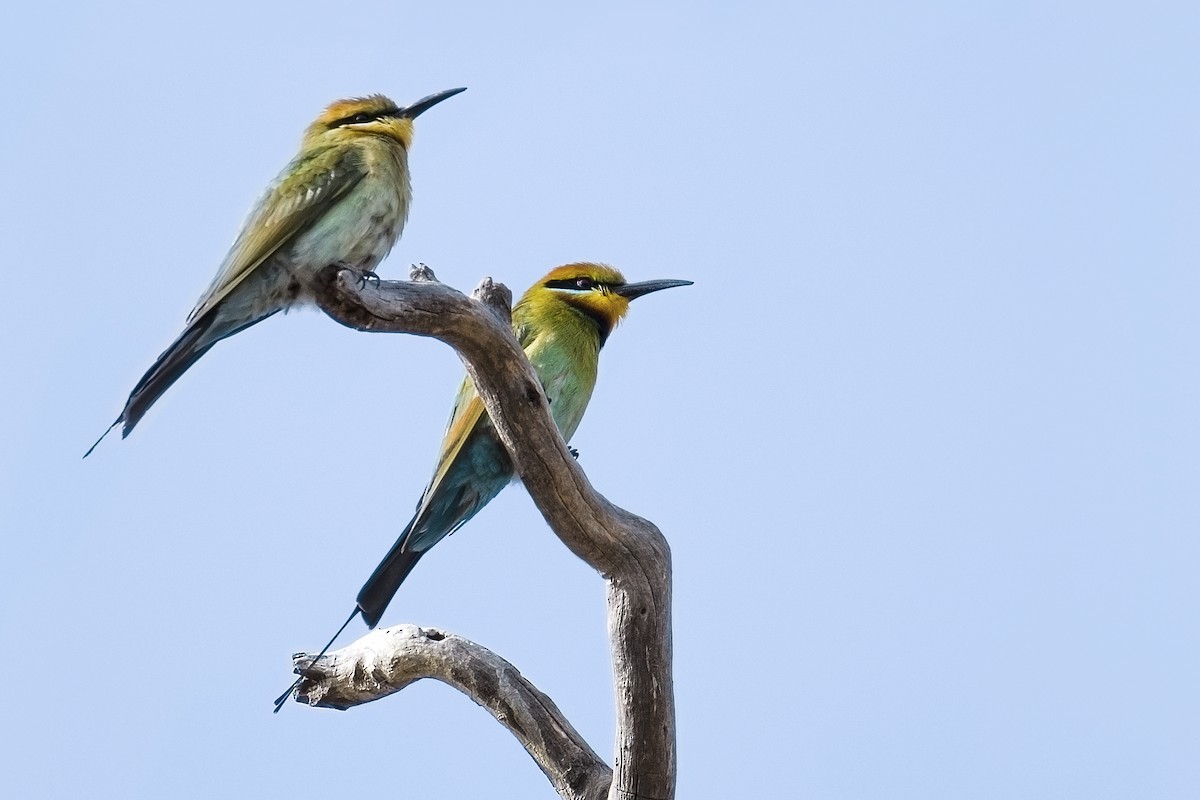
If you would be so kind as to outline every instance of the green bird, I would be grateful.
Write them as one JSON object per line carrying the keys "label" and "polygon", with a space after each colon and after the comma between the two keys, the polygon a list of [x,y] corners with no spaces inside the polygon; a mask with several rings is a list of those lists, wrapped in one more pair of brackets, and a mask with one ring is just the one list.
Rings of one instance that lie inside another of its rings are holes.
{"label": "green bird", "polygon": [[[613,267],[591,263],[576,263],[556,268],[529,289],[512,309],[513,331],[543,385],[554,421],[565,440],[569,441],[581,422],[596,383],[600,350],[635,298],[664,289],[692,284],[686,280],[654,280],[629,284]],[[369,627],[374,628],[405,578],[428,550],[472,518],[515,477],[513,463],[497,434],[469,376],[459,389],[434,473],[417,506],[416,513],[359,592],[354,611],[317,657],[324,654],[354,617],[360,614]],[[276,711],[291,692],[291,688],[276,701]]]}
{"label": "green bird", "polygon": [[407,155],[413,140],[413,119],[433,106],[465,89],[461,88],[438,92],[403,108],[381,94],[334,102],[306,129],[299,152],[273,182],[251,212],[214,279],[189,316],[184,330],[135,385],[120,415],[83,457],[87,456],[114,427],[123,423],[122,437],[127,437],[151,406],[189,368],[216,343],[285,309],[314,302],[316,276],[327,266],[335,264],[371,273],[389,252],[403,230],[412,199]]}

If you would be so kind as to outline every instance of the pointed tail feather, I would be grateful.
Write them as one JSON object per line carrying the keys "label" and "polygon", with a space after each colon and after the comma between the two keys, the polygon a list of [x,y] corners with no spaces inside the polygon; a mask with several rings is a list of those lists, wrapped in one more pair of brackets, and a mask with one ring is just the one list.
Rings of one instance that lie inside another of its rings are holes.
{"label": "pointed tail feather", "polygon": [[[356,616],[361,615],[369,628],[375,628],[398,588],[423,554],[422,552],[406,552],[401,549],[407,540],[415,520],[405,530],[360,590],[354,610],[313,661],[321,658]],[[279,710],[304,679],[302,674],[275,702],[275,713]]]}
{"label": "pointed tail feather", "polygon": [[[364,584],[357,596],[355,609],[313,661],[320,659],[355,617],[360,614],[369,628],[374,629],[400,586],[426,551],[405,550],[405,545],[409,544],[414,528],[423,516],[419,510],[417,515],[407,526],[389,551]],[[275,702],[276,713],[299,686],[303,679],[303,674]],[[443,537],[437,536],[435,542]]]}
{"label": "pointed tail feather", "polygon": [[210,314],[185,330],[158,358],[133,388],[120,415],[92,445],[82,457],[87,457],[114,428],[123,423],[122,438],[127,437],[156,400],[193,364],[210,349],[216,340],[200,343],[211,326],[214,316]]}
{"label": "pointed tail feather", "polygon": [[88,449],[82,457],[86,459],[96,448],[100,443],[116,426],[122,422],[124,416],[119,416],[100,436]]}
{"label": "pointed tail feather", "polygon": [[176,380],[214,345],[217,340],[207,336],[215,318],[216,314],[208,314],[189,326],[155,362],[143,376],[131,392],[121,416],[123,423],[122,438],[127,437],[149,409]]}
{"label": "pointed tail feather", "polygon": [[[405,552],[402,548],[412,527],[411,523],[372,574],[359,592],[355,609],[313,661],[321,658],[355,617],[360,613],[369,628],[375,628],[398,588],[421,557],[422,552]],[[276,714],[305,677],[301,675],[274,703]]]}
{"label": "pointed tail feather", "polygon": [[357,604],[368,627],[373,628],[377,625],[385,610],[404,580],[424,553],[415,551],[406,551],[401,548],[409,536],[406,530],[365,583],[357,596]]}
{"label": "pointed tail feather", "polygon": [[[312,660],[313,665],[320,660],[350,623],[361,612],[357,605],[351,614],[332,637],[321,650]],[[301,674],[290,687],[274,701],[274,713],[278,713],[286,701],[299,686],[304,679],[305,675]]]}

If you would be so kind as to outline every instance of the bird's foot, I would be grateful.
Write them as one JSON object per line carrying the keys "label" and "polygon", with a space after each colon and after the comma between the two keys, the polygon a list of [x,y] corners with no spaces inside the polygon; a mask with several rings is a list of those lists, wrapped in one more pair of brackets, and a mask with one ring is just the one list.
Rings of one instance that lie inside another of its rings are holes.
{"label": "bird's foot", "polygon": [[358,287],[360,290],[366,287],[366,285],[370,283],[378,287],[381,279],[373,270],[361,270],[359,273]]}
{"label": "bird's foot", "polygon": [[572,447],[568,447],[568,451],[575,460],[578,460],[579,456],[579,452],[576,448]]}

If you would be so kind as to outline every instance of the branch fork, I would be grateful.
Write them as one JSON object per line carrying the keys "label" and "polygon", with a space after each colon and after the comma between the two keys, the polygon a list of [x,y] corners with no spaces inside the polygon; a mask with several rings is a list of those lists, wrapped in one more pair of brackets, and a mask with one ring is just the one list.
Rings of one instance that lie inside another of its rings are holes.
{"label": "branch fork", "polygon": [[612,769],[601,760],[549,699],[498,654],[452,633],[407,624],[373,632],[316,662],[304,652],[293,656],[296,671],[303,676],[295,697],[313,706],[343,709],[385,697],[424,677],[441,680],[468,695],[510,730],[522,743],[563,798],[673,798],[676,779],[675,719],[671,659],[671,562],[669,545],[655,525],[610,503],[593,488],[555,427],[542,387],[511,331],[511,292],[485,278],[470,298],[438,282],[429,267],[416,265],[409,282],[387,281],[363,285],[354,270],[329,267],[317,303],[334,320],[361,331],[405,333],[436,338],[453,347],[462,359],[523,482],[543,516],[566,546],[606,578],[609,629],[617,704],[615,756]]}

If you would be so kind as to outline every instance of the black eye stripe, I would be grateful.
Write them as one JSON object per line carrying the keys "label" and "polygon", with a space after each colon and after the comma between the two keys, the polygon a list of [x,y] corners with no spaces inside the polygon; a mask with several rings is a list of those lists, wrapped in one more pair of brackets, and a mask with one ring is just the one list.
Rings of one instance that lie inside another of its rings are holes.
{"label": "black eye stripe", "polygon": [[371,121],[375,117],[365,113],[359,113],[354,115],[339,119],[332,123],[330,127],[339,127],[350,124],[358,124]]}
{"label": "black eye stripe", "polygon": [[545,288],[576,290],[576,291],[598,289],[603,285],[591,278],[586,276],[581,276],[573,278],[553,280],[549,281],[544,284]]}
{"label": "black eye stripe", "polygon": [[395,108],[389,108],[374,112],[360,112],[350,116],[339,119],[333,122],[330,127],[339,127],[351,124],[361,124],[373,121],[397,113],[399,109]]}

